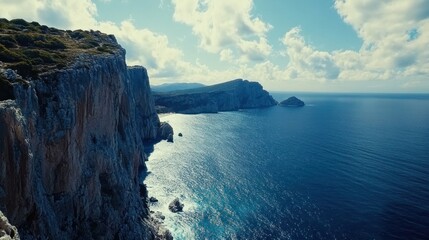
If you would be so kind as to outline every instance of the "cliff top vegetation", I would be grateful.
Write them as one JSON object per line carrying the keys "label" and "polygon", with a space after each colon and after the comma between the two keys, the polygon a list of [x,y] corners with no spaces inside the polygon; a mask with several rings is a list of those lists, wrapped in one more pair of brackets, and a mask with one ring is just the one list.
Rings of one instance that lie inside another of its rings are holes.
{"label": "cliff top vegetation", "polygon": [[[99,54],[112,54],[118,51],[120,47],[117,43],[114,36],[105,34],[98,31],[68,30],[61,30],[43,25],[36,22],[28,22],[22,19],[18,19],[8,20],[0,17],[0,67],[4,69],[9,68],[14,70],[25,79],[33,78],[37,78],[38,74],[44,72],[56,69],[61,69],[65,67],[75,59],[80,53]],[[0,81],[6,81],[5,76],[0,76]]]}

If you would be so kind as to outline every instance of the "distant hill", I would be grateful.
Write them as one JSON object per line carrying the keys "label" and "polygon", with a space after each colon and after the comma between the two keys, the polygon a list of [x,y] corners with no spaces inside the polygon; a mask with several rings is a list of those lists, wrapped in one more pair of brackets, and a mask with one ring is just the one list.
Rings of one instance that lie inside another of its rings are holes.
{"label": "distant hill", "polygon": [[166,92],[154,92],[155,104],[159,112],[197,113],[213,113],[221,111],[234,111],[239,109],[268,107],[278,104],[266,90],[257,82],[250,82],[247,80],[238,79],[230,81],[214,85],[196,88]]}
{"label": "distant hill", "polygon": [[163,83],[165,84],[157,85],[151,85],[151,88],[153,92],[167,92],[179,90],[184,90],[202,87],[206,86],[205,85],[200,83]]}

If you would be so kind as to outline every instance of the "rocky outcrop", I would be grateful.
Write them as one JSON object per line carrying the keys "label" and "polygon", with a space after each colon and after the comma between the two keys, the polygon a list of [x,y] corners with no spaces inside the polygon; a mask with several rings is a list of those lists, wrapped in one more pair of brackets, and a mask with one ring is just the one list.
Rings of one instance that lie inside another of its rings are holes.
{"label": "rocky outcrop", "polygon": [[246,80],[239,79],[228,82],[211,86],[192,89],[163,93],[155,93],[155,105],[157,105],[158,109],[163,109],[164,112],[173,112],[193,114],[198,113],[215,113],[221,111],[234,111],[239,109],[268,107],[276,105],[277,103],[262,87],[258,82],[250,82]]}
{"label": "rocky outcrop", "polygon": [[128,72],[130,79],[131,90],[133,91],[135,100],[136,114],[138,121],[140,121],[143,127],[141,133],[144,140],[153,140],[158,138],[158,130],[160,126],[160,121],[155,108],[154,100],[152,95],[148,76],[147,71],[144,67],[140,66],[134,66],[132,67],[128,67]]}
{"label": "rocky outcrop", "polygon": [[157,138],[162,140],[166,140],[170,142],[173,142],[173,138],[174,132],[172,127],[169,123],[165,122],[161,122],[159,127],[158,129]]}
{"label": "rocky outcrop", "polygon": [[160,122],[155,106],[154,99],[152,94],[147,71],[144,67],[140,66],[133,66],[128,68],[128,72],[130,80],[131,92],[132,90],[135,99],[136,115],[137,121],[141,122],[142,128],[140,133],[145,143],[151,143],[158,142],[162,140],[166,140],[173,143],[173,134],[174,134],[172,126],[169,124],[164,122]]}
{"label": "rocky outcrop", "polygon": [[13,89],[12,97],[0,100],[0,209],[19,230],[23,239],[121,239],[152,239],[171,235],[157,232],[159,227],[152,224],[147,207],[147,195],[141,193],[146,191],[145,185],[141,185],[141,170],[145,170],[143,144],[143,139],[154,137],[157,132],[157,118],[152,111],[150,92],[146,82],[137,82],[132,80],[138,78],[147,79],[147,74],[143,68],[127,69],[125,62],[125,51],[117,44],[111,52],[98,55],[82,53],[73,62],[59,70],[52,70],[40,73],[37,78],[23,79],[18,82],[3,78]]}
{"label": "rocky outcrop", "polygon": [[160,219],[161,221],[164,220],[165,220],[165,216],[159,211],[155,212],[154,216],[156,219]]}
{"label": "rocky outcrop", "polygon": [[301,100],[297,98],[294,96],[291,97],[279,103],[280,106],[289,107],[301,107],[305,106],[305,103]]}
{"label": "rocky outcrop", "polygon": [[175,213],[183,211],[184,204],[182,204],[178,198],[175,198],[169,205],[169,207],[168,205],[170,211],[174,213]]}
{"label": "rocky outcrop", "polygon": [[19,234],[15,226],[13,226],[9,223],[8,219],[4,216],[2,212],[0,210],[0,239],[3,240],[18,240],[20,239]]}

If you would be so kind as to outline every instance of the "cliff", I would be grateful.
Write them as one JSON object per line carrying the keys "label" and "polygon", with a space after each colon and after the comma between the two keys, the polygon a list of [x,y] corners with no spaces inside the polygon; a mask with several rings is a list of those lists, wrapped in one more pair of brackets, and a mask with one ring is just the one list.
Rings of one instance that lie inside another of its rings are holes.
{"label": "cliff", "polygon": [[267,91],[263,90],[262,86],[256,82],[250,82],[246,80],[238,79],[227,82],[210,86],[192,89],[161,93],[154,93],[155,99],[155,104],[158,109],[163,109],[162,111],[167,112],[190,113],[215,113],[221,111],[232,111],[240,109],[269,107],[277,104],[277,102],[271,97]]}
{"label": "cliff", "polygon": [[128,67],[128,72],[130,79],[130,84],[134,94],[135,106],[137,116],[136,116],[142,125],[142,130],[141,135],[144,140],[152,140],[156,139],[160,137],[157,133],[160,125],[160,121],[155,109],[155,105],[150,86],[147,71],[146,69],[140,66],[134,66],[132,67]]}
{"label": "cliff", "polygon": [[[48,55],[65,54],[60,63],[50,63],[30,58],[22,53],[32,70],[28,72],[16,66],[15,60],[0,58],[3,63],[0,69],[1,92],[6,92],[0,101],[0,209],[19,230],[22,239],[38,239],[142,239],[169,238],[169,233],[159,233],[157,227],[151,222],[147,206],[147,192],[140,175],[146,170],[144,162],[146,157],[143,151],[143,139],[155,137],[158,130],[159,121],[154,111],[146,70],[141,67],[127,69],[125,62],[125,50],[118,45],[114,37],[97,32],[75,31],[63,31],[32,24],[10,21],[11,29],[2,28],[2,37],[9,36],[20,47],[0,47],[11,53],[19,54],[26,50],[42,50],[33,43],[26,46],[16,40],[17,33],[37,35],[39,31],[45,31],[45,38],[52,36],[65,45],[62,51],[49,48],[43,49]],[[78,47],[90,37],[93,47]]]}

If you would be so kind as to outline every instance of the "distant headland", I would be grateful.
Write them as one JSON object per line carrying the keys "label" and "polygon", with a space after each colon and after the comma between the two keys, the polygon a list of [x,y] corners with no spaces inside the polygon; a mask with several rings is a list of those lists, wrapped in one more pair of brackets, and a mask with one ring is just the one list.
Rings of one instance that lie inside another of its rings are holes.
{"label": "distant headland", "polygon": [[182,90],[163,92],[154,92],[155,103],[158,113],[172,112],[192,114],[203,113],[216,113],[222,111],[235,111],[241,109],[270,107],[276,105],[277,103],[273,98],[259,83],[241,79],[234,80],[214,85]]}

